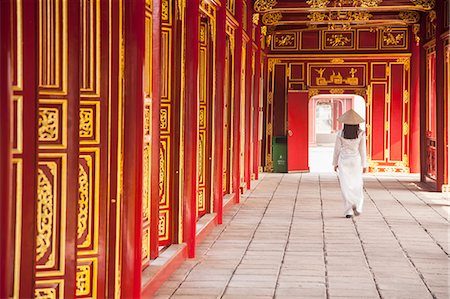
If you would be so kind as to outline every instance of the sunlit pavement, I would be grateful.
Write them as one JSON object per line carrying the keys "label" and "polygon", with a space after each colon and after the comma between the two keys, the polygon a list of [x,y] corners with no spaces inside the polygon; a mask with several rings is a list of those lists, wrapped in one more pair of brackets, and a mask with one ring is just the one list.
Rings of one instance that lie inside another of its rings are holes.
{"label": "sunlit pavement", "polygon": [[406,175],[396,177],[365,175],[365,209],[361,216],[350,219],[343,218],[343,206],[336,174],[266,174],[244,195],[241,204],[233,206],[225,213],[224,224],[216,227],[198,247],[197,258],[185,262],[158,291],[156,298],[372,298],[449,298],[449,199],[443,194],[422,191],[414,182],[418,176]]}

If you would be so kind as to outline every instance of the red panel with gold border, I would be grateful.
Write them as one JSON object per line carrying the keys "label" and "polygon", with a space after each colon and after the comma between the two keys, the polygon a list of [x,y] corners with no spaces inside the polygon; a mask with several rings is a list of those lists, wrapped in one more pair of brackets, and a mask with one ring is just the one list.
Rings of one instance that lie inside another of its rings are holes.
{"label": "red panel with gold border", "polygon": [[426,162],[427,168],[426,172],[428,177],[433,180],[436,180],[436,136],[436,54],[435,47],[434,43],[429,45],[426,49],[427,54],[426,57],[426,64],[427,68],[426,75],[426,95],[427,93],[426,102],[426,149]]}
{"label": "red panel with gold border", "polygon": [[[409,142],[410,104],[409,100],[410,84],[410,54],[386,55],[341,55],[337,56],[331,55],[315,55],[275,56],[269,57],[268,68],[268,89],[266,113],[266,155],[265,166],[267,171],[271,171],[273,166],[271,150],[271,138],[275,131],[283,134],[284,118],[274,120],[275,105],[283,105],[283,97],[275,97],[279,83],[284,81],[283,85],[285,89],[308,89],[310,97],[320,94],[354,94],[361,95],[366,101],[368,155],[372,172],[409,172]],[[286,71],[281,74],[277,73],[278,66],[285,66]]]}

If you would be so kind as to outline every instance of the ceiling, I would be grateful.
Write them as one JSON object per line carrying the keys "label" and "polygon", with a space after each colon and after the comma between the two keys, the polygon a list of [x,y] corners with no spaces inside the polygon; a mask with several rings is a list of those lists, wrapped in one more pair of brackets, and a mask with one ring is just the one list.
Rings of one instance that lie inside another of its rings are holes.
{"label": "ceiling", "polygon": [[420,12],[429,11],[434,8],[436,0],[254,0],[254,12],[261,13],[263,24],[273,28],[275,25],[277,31],[283,30],[327,28],[330,29],[348,29],[357,27],[374,28],[394,26],[403,26],[420,22]]}

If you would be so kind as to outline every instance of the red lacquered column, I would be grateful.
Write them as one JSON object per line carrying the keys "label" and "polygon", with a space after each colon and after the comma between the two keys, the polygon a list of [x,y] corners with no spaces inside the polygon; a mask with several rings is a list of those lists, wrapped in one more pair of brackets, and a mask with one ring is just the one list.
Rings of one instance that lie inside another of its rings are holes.
{"label": "red lacquered column", "polygon": [[261,64],[261,42],[260,44],[261,27],[258,25],[256,28],[255,39],[256,37],[257,50],[255,54],[255,72],[254,79],[253,102],[253,120],[254,118],[253,127],[253,141],[254,139],[253,148],[253,164],[252,166],[256,181],[259,177],[259,173],[260,151],[260,146],[258,137],[259,135],[259,112],[260,90]]}
{"label": "red lacquered column", "polygon": [[444,44],[441,36],[444,32],[444,14],[444,1],[436,1],[436,152],[437,170],[436,191],[440,191],[444,182],[445,160],[445,114],[444,75]]}
{"label": "red lacquered column", "polygon": [[416,43],[415,36],[414,34],[410,34],[411,55],[411,71],[410,84],[411,82],[410,91],[410,104],[411,114],[410,121],[411,119],[410,130],[410,171],[413,173],[420,173],[420,64],[421,60],[420,49],[420,42]]}
{"label": "red lacquered column", "polygon": [[216,31],[216,83],[216,94],[214,110],[214,143],[214,161],[213,170],[214,168],[213,189],[214,211],[217,214],[217,220],[220,225],[223,221],[223,145],[224,123],[224,93],[225,91],[223,82],[225,82],[226,37],[226,5],[224,2],[217,12]]}
{"label": "red lacquered column", "polygon": [[151,223],[150,230],[150,258],[153,259],[157,257],[159,253],[158,244],[159,235],[158,231],[159,215],[159,174],[160,154],[159,150],[160,144],[160,108],[161,66],[161,50],[160,46],[161,42],[161,0],[153,0],[152,27],[152,110],[152,143],[151,162],[151,208],[150,219]]}
{"label": "red lacquered column", "polygon": [[[232,155],[233,159],[232,166],[233,171],[232,172],[233,176],[232,180],[233,184],[232,192],[235,193],[235,202],[239,204],[240,198],[240,148],[241,136],[240,119],[241,111],[240,113],[241,105],[241,83],[242,51],[242,36],[243,28],[241,23],[235,31],[235,50],[234,57],[235,61],[234,68],[234,94],[233,125],[233,144]],[[237,20],[242,22],[243,7],[242,0],[236,0],[235,16]]]}
{"label": "red lacquered column", "polygon": [[184,114],[185,119],[184,124],[184,167],[183,188],[182,192],[183,196],[183,232],[184,242],[186,242],[188,247],[188,256],[192,258],[195,254],[196,220],[197,180],[198,138],[199,127],[198,126],[198,67],[199,45],[199,0],[190,0],[186,2],[186,31],[185,41],[186,43],[185,56],[185,93]]}
{"label": "red lacquered column", "polygon": [[124,125],[123,134],[124,142],[123,165],[123,188],[122,249],[121,298],[139,298],[141,293],[142,221],[142,181],[143,133],[143,114],[144,106],[143,81],[145,42],[145,0],[134,0],[132,1],[124,1],[124,37],[125,47],[124,89]]}

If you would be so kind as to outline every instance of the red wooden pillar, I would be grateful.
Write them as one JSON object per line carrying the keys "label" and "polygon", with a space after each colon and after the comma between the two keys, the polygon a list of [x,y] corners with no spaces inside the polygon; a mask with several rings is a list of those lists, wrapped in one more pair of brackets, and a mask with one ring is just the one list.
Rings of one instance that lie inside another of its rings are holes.
{"label": "red wooden pillar", "polygon": [[123,159],[123,167],[122,246],[122,263],[121,276],[123,280],[121,294],[122,298],[139,298],[141,293],[142,220],[142,181],[143,133],[143,124],[144,104],[143,81],[145,43],[145,0],[123,1],[124,9],[124,42],[125,54],[124,59],[124,121],[123,138],[124,142]]}
{"label": "red wooden pillar", "polygon": [[[246,94],[245,99],[245,133],[244,172],[244,179],[246,184],[246,188],[250,190],[251,184],[251,130],[251,123],[252,91],[252,79],[253,75],[252,66],[253,49],[252,40],[250,39],[246,48],[247,51],[246,56],[246,82],[246,86],[245,90]],[[251,23],[246,28],[252,28]],[[251,31],[251,29],[248,30]]]}
{"label": "red wooden pillar", "polygon": [[153,259],[157,257],[159,253],[158,239],[159,207],[159,175],[160,153],[158,149],[160,148],[160,109],[161,79],[160,72],[161,66],[161,0],[153,0],[152,25],[152,121],[152,135],[151,170],[151,205],[150,220],[151,224],[150,229],[150,258]]}
{"label": "red wooden pillar", "polygon": [[257,180],[259,175],[260,155],[259,128],[259,121],[260,123],[259,114],[260,96],[261,60],[261,42],[260,44],[261,27],[257,24],[255,31],[255,41],[257,45],[257,49],[255,53],[255,72],[254,76],[253,97],[253,129],[252,127],[253,133],[253,163],[252,168],[255,175],[255,179]]}
{"label": "red wooden pillar", "polygon": [[410,34],[411,55],[411,76],[410,83],[411,81],[410,104],[411,113],[410,136],[410,154],[409,152],[410,171],[413,173],[420,173],[420,95],[420,68],[421,64],[420,45],[419,43],[416,43],[414,34]]}
{"label": "red wooden pillar", "polygon": [[[38,118],[37,65],[37,30],[38,26],[37,19],[37,2],[33,0],[24,0],[22,5],[23,19],[23,27],[18,30],[23,30],[23,47],[24,51],[23,60],[23,68],[27,70],[23,74],[23,128],[37,128],[34,130],[23,130],[23,152],[21,156],[23,165],[22,174],[22,185],[27,187],[22,189],[22,227],[21,236],[20,269],[19,298],[30,298],[34,297],[34,293],[36,264],[36,254],[31,254],[36,252],[36,219],[37,177],[37,139]],[[2,45],[4,41],[2,37],[1,41]]]}
{"label": "red wooden pillar", "polygon": [[0,1],[0,170],[0,193],[3,198],[0,201],[0,225],[1,229],[0,240],[0,271],[1,275],[0,282],[0,298],[8,298],[13,296],[13,290],[14,262],[14,237],[13,230],[14,226],[13,213],[12,180],[12,149],[13,145],[12,136],[12,130],[13,126],[12,119],[12,73],[11,56],[12,49],[11,40],[12,18],[10,1]]}
{"label": "red wooden pillar", "polygon": [[232,170],[233,177],[232,179],[233,185],[232,191],[235,195],[235,202],[239,204],[240,198],[240,146],[241,138],[240,117],[241,113],[240,109],[241,93],[241,83],[242,51],[242,45],[243,39],[242,35],[243,31],[242,19],[243,11],[243,7],[242,0],[236,0],[235,15],[236,20],[240,20],[241,22],[235,32],[235,50],[234,57],[235,61],[234,66],[234,93],[233,124],[233,155]]}
{"label": "red wooden pillar", "polygon": [[[427,100],[427,66],[426,59],[427,61],[426,51],[423,46],[423,42],[420,45],[420,111],[420,164],[421,182],[425,182],[427,174],[427,137]],[[425,41],[426,29],[426,18],[422,16],[420,26],[420,37],[421,41]]]}
{"label": "red wooden pillar", "polygon": [[196,218],[197,185],[198,137],[199,130],[198,117],[198,67],[199,45],[199,0],[190,0],[186,2],[186,15],[185,56],[185,93],[184,114],[184,159],[183,196],[183,236],[188,248],[188,256],[191,258],[195,257]]}
{"label": "red wooden pillar", "polygon": [[443,184],[444,184],[445,173],[445,114],[444,75],[444,43],[441,36],[444,32],[444,22],[448,22],[444,18],[444,1],[436,1],[436,162],[436,191],[440,191]]}
{"label": "red wooden pillar", "polygon": [[214,183],[213,189],[214,211],[217,215],[217,220],[220,225],[223,221],[223,157],[224,153],[223,148],[224,120],[224,109],[225,85],[222,83],[225,82],[226,45],[226,5],[224,2],[223,5],[218,9],[216,17],[216,82],[216,96],[214,110],[214,146],[213,185]]}

